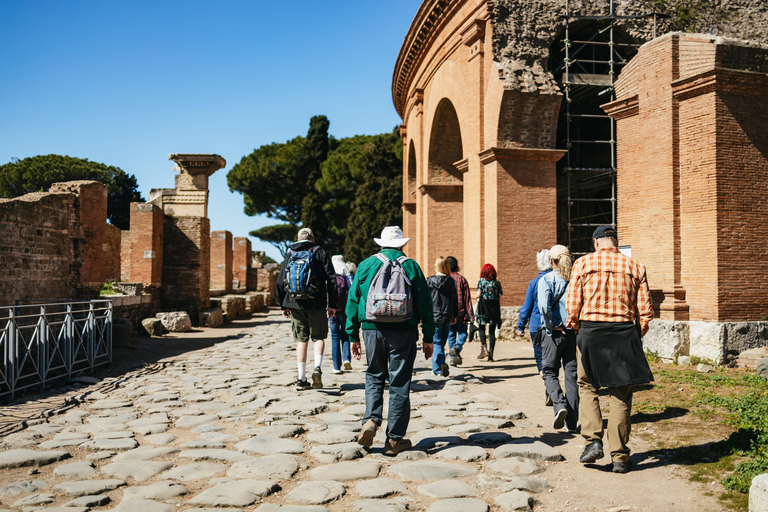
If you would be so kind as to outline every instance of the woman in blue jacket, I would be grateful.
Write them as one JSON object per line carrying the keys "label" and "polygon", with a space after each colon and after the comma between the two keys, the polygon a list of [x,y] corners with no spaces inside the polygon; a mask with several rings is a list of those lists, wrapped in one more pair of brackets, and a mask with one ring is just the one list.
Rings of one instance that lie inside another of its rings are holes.
{"label": "woman in blue jacket", "polygon": [[[540,316],[537,297],[538,287],[538,283],[541,277],[552,271],[549,256],[549,249],[543,249],[537,253],[537,264],[540,272],[535,278],[530,281],[526,293],[525,301],[520,310],[517,328],[519,336],[524,336],[523,332],[527,323],[529,324],[529,332],[533,345],[534,355],[539,373],[542,371],[542,355],[541,346],[537,338],[537,334],[540,324]],[[551,405],[551,401],[547,395],[546,405]]]}

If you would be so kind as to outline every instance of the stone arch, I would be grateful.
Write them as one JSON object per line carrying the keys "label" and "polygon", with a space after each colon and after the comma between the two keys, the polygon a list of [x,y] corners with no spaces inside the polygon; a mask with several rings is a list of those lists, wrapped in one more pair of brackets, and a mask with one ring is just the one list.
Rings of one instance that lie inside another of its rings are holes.
{"label": "stone arch", "polygon": [[452,102],[447,98],[442,98],[436,108],[431,127],[429,143],[428,166],[429,174],[427,183],[448,185],[461,184],[463,180],[462,173],[455,164],[463,159],[463,149],[461,131],[458,116]]}
{"label": "stone arch", "polygon": [[407,190],[410,195],[410,198],[406,197],[406,201],[411,201],[416,199],[417,195],[417,156],[414,141],[410,140],[407,159]]}

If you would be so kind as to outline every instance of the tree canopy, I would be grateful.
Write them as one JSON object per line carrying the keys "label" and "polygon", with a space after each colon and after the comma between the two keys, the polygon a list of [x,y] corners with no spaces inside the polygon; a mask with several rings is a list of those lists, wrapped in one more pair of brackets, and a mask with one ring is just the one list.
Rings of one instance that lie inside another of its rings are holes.
{"label": "tree canopy", "polygon": [[51,154],[37,156],[11,162],[0,166],[0,197],[11,198],[33,192],[48,191],[52,183],[81,180],[95,180],[104,184],[108,193],[108,218],[111,223],[121,229],[128,229],[130,216],[130,202],[143,201],[136,178],[117,167],[74,157]]}
{"label": "tree canopy", "polygon": [[325,116],[314,116],[306,137],[297,137],[284,143],[275,143],[259,147],[233,167],[227,176],[230,190],[243,193],[246,215],[264,214],[283,223],[253,231],[251,235],[273,244],[282,252],[292,243],[300,226],[310,227],[319,243],[331,254],[342,253],[348,261],[359,261],[378,250],[373,240],[385,225],[401,224],[402,182],[402,142],[397,129],[390,133],[336,139],[328,133],[330,123]]}

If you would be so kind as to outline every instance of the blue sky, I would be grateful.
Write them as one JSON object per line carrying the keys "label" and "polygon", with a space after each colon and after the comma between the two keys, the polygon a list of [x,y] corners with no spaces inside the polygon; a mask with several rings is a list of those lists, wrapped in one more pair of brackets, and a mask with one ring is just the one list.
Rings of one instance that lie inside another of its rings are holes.
{"label": "blue sky", "polygon": [[[245,216],[241,195],[228,192],[225,172],[256,147],[306,133],[310,116],[324,113],[331,120],[330,132],[337,137],[386,132],[401,122],[391,101],[391,76],[398,51],[419,4],[418,0],[240,1],[154,0],[150,1],[76,0],[0,0],[0,163],[41,154],[63,154],[115,165],[136,176],[145,199],[151,188],[173,188],[174,173],[166,155],[174,152],[221,153],[228,165],[211,177],[209,212],[212,230],[227,229],[237,237],[275,220]],[[277,257],[277,251],[253,238],[254,247]]]}

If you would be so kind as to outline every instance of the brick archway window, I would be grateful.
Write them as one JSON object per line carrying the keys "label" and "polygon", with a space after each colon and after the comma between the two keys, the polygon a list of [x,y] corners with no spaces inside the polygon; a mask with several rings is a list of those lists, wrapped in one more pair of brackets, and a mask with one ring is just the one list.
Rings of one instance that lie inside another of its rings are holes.
{"label": "brick archway window", "polygon": [[415,199],[417,195],[417,164],[416,159],[417,159],[414,142],[411,139],[409,146],[408,154],[407,177],[408,190],[413,199]]}
{"label": "brick archway window", "polygon": [[460,184],[463,180],[462,173],[453,165],[463,159],[463,150],[459,120],[452,102],[444,97],[438,104],[433,121],[430,134],[429,161],[429,183],[436,184]]}

